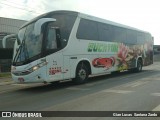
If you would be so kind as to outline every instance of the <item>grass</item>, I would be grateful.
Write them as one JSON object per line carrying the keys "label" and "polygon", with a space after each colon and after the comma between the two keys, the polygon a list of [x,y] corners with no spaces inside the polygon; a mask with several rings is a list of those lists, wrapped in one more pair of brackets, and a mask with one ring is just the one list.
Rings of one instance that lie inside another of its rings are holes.
{"label": "grass", "polygon": [[8,73],[0,73],[0,78],[6,78],[11,77],[11,73],[7,72]]}

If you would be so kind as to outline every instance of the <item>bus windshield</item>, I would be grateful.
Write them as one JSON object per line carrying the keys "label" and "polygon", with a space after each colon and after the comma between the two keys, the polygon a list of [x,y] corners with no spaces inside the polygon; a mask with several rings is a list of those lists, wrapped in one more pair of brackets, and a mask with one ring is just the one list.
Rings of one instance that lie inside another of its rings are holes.
{"label": "bus windshield", "polygon": [[34,24],[36,23],[32,23],[27,26],[21,29],[20,30],[18,34],[18,38],[21,42],[22,40],[22,43],[18,50],[16,55],[15,56],[14,61],[13,59],[13,64],[20,63],[18,64],[22,64],[27,61],[33,59],[38,55],[40,55],[42,46],[42,39],[40,39],[40,36],[36,36],[34,33]]}

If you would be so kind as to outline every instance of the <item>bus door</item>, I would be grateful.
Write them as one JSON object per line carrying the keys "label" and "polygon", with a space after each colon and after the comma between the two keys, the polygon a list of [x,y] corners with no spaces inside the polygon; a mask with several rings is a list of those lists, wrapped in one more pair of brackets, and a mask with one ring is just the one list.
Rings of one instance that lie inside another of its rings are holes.
{"label": "bus door", "polygon": [[49,82],[60,80],[64,79],[63,78],[63,74],[62,72],[63,66],[63,52],[59,50],[61,50],[60,39],[61,39],[60,36],[60,32],[59,28],[55,27],[52,27],[49,23],[47,27],[46,44],[46,61],[48,62],[47,67],[47,75]]}

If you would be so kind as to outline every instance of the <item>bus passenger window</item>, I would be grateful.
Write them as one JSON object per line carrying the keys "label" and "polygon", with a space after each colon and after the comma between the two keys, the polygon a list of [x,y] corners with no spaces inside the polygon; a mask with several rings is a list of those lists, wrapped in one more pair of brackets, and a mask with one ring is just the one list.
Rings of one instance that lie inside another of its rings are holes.
{"label": "bus passenger window", "polygon": [[56,30],[54,28],[50,28],[48,29],[47,42],[47,47],[45,48],[50,49],[57,49],[57,45],[56,34]]}

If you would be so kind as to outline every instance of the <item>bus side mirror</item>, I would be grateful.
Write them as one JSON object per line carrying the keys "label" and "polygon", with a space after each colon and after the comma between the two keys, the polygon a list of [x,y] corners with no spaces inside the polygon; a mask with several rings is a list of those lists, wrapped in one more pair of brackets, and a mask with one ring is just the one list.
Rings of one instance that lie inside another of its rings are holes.
{"label": "bus side mirror", "polygon": [[[2,47],[5,48],[7,47],[7,40],[10,39],[12,41],[16,41],[17,39],[17,34],[12,34],[5,36],[2,40]],[[18,42],[18,41],[17,40],[17,42]]]}
{"label": "bus side mirror", "polygon": [[40,19],[35,23],[34,30],[35,35],[38,36],[41,34],[41,28],[44,23],[51,22],[55,22],[56,20],[57,19],[49,18],[42,18]]}

